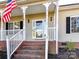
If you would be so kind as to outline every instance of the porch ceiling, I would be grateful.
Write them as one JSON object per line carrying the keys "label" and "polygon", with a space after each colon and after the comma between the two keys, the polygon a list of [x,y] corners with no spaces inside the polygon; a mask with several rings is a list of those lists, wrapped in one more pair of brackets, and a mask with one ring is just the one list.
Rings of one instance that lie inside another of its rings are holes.
{"label": "porch ceiling", "polygon": [[[27,10],[26,11],[26,15],[33,14],[41,13],[45,13],[45,6],[43,5],[36,5],[32,6],[29,6]],[[23,15],[22,12],[22,11],[18,6],[14,11],[13,9],[12,16],[16,16]],[[51,4],[49,7],[49,12],[54,11],[55,7],[54,4]],[[18,11],[18,12],[17,13],[17,11]]]}

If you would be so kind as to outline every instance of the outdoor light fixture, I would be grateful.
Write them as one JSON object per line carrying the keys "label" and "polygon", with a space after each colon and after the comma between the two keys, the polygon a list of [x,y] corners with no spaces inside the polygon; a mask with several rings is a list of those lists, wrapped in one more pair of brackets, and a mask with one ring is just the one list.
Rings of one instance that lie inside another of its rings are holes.
{"label": "outdoor light fixture", "polygon": [[28,23],[30,23],[30,20],[28,18]]}
{"label": "outdoor light fixture", "polygon": [[52,21],[52,17],[50,17],[50,21]]}

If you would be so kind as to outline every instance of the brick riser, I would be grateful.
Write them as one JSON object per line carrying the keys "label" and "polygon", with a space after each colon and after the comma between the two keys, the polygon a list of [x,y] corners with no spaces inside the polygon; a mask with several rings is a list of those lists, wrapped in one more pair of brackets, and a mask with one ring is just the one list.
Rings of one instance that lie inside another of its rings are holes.
{"label": "brick riser", "polygon": [[6,41],[0,41],[0,50],[6,50]]}
{"label": "brick riser", "polygon": [[13,59],[45,59],[45,42],[43,41],[24,41],[18,49],[14,54],[12,58]]}

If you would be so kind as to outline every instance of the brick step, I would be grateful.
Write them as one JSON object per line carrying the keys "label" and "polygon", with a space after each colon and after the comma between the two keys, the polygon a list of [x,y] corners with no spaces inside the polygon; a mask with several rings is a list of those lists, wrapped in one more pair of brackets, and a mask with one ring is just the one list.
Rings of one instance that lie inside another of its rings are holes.
{"label": "brick step", "polygon": [[34,54],[41,55],[39,54],[44,55],[45,53],[45,51],[43,50],[19,50],[17,51],[16,52],[16,53],[21,54]]}
{"label": "brick step", "polygon": [[45,42],[43,41],[24,41],[14,54],[12,58],[13,59],[46,59],[44,58],[45,56]]}
{"label": "brick step", "polygon": [[6,50],[6,41],[0,41],[0,50]]}
{"label": "brick step", "polygon": [[44,49],[46,47],[44,46],[21,46],[20,49],[29,49],[27,48],[34,49]]}
{"label": "brick step", "polygon": [[34,57],[36,58],[32,57],[28,57],[26,58],[11,58],[14,59],[44,59],[46,58],[42,58]]}
{"label": "brick step", "polygon": [[30,57],[26,56],[28,57],[16,57],[11,59],[46,59],[43,57]]}
{"label": "brick step", "polygon": [[24,58],[29,59],[27,58],[32,59],[40,58],[41,59],[45,57],[43,56],[38,55],[26,54],[16,54],[15,56],[14,54],[14,59],[26,59]]}
{"label": "brick step", "polygon": [[35,52],[45,52],[45,50],[32,50],[24,49],[22,50],[23,49],[15,51],[18,53],[21,52],[29,52],[27,51],[32,52],[30,51]]}
{"label": "brick step", "polygon": [[27,46],[32,47],[30,46],[34,47],[38,47],[36,46],[40,47],[44,47],[46,45],[21,45],[21,47],[25,47],[23,46],[29,47]]}
{"label": "brick step", "polygon": [[40,46],[45,45],[45,42],[36,41],[32,42],[34,41],[24,41],[22,44],[22,46],[27,45],[28,46],[32,45],[30,46],[36,46],[36,45]]}
{"label": "brick step", "polygon": [[19,48],[20,51],[20,49],[24,50],[22,49],[26,50],[24,49],[31,50],[44,50],[46,48],[37,47],[39,48],[29,47],[25,48],[27,47],[23,48]]}
{"label": "brick step", "polygon": [[23,44],[20,46],[44,46],[46,44],[33,44],[29,43],[31,44]]}
{"label": "brick step", "polygon": [[45,43],[45,41],[23,41],[23,43]]}
{"label": "brick step", "polygon": [[35,49],[31,48],[20,48],[22,47],[18,48],[18,50],[45,50],[45,48],[36,49],[34,48]]}

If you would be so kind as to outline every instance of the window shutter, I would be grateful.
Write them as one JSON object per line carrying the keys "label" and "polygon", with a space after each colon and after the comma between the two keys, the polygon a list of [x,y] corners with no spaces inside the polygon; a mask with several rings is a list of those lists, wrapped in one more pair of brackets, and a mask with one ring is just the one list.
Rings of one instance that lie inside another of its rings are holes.
{"label": "window shutter", "polygon": [[8,30],[8,21],[6,24],[6,30]]}
{"label": "window shutter", "polygon": [[69,34],[70,34],[70,17],[66,17],[66,33]]}
{"label": "window shutter", "polygon": [[20,21],[20,29],[23,29],[23,21]]}

